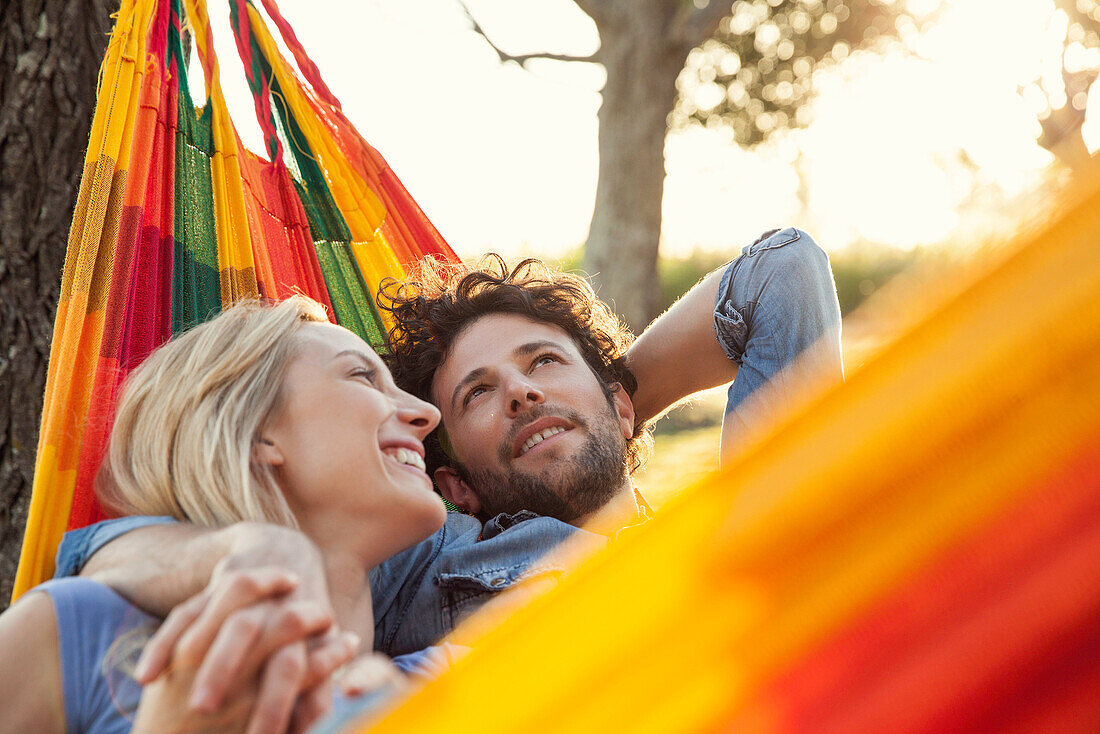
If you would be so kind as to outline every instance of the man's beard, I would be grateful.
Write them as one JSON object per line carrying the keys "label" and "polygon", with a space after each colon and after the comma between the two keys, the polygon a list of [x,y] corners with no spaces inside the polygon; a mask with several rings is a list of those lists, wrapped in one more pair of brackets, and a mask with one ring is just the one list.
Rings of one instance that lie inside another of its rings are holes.
{"label": "man's beard", "polygon": [[[499,447],[498,455],[507,470],[458,467],[459,473],[480,499],[482,517],[491,518],[501,513],[513,514],[525,510],[571,523],[604,507],[620,490],[628,478],[625,440],[618,428],[618,421],[609,400],[607,412],[597,415],[590,424],[575,411],[564,411],[543,405],[533,409],[524,423],[517,425]],[[573,456],[554,462],[548,469],[549,476],[524,472],[515,468],[511,454],[514,438],[526,425],[548,415],[562,416],[574,426],[573,430],[586,430],[587,438]]]}

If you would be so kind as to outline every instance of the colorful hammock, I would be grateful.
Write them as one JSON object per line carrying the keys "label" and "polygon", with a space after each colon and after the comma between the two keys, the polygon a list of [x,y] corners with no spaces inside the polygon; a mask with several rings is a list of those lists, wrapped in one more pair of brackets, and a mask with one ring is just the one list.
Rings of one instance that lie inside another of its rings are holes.
{"label": "colorful hammock", "polygon": [[113,405],[120,382],[155,346],[240,298],[260,295],[278,299],[299,291],[325,304],[333,319],[379,348],[386,324],[370,297],[385,276],[404,277],[402,266],[425,256],[458,259],[382,158],[351,126],[272,0],[262,1],[296,60],[304,81],[281,55],[258,11],[244,0],[231,0],[233,30],[266,144],[268,161],[244,148],[229,117],[221,87],[204,0],[184,0],[207,87],[206,106],[196,109],[187,82],[181,41],[180,0],[123,0],[103,65],[88,151],[69,241],[52,344],[32,499],[14,597],[52,575],[54,552],[65,529],[88,525],[102,517],[91,486],[110,428]]}
{"label": "colorful hammock", "polygon": [[1100,188],[1095,188],[1041,234],[1023,238],[1009,256],[926,317],[843,385],[824,394],[716,474],[683,491],[646,524],[586,561],[552,590],[521,607],[485,611],[454,632],[473,651],[383,719],[349,728],[381,734],[437,731],[497,734],[529,732],[667,734],[729,731],[743,733],[1100,732]]}

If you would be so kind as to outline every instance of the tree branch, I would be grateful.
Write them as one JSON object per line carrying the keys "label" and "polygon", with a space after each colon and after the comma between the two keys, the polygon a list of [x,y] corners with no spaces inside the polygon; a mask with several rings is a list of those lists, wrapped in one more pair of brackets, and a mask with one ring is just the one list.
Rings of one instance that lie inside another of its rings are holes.
{"label": "tree branch", "polygon": [[672,22],[671,35],[680,43],[690,48],[697,46],[716,32],[720,19],[732,13],[732,2],[728,0],[709,0],[708,4],[701,9],[691,2],[681,3],[680,8]]}
{"label": "tree branch", "polygon": [[598,27],[611,22],[615,19],[615,8],[610,0],[574,0],[574,3],[595,22]]}
{"label": "tree branch", "polygon": [[543,59],[573,62],[584,62],[597,63],[599,59],[599,52],[586,56],[540,52],[516,55],[505,52],[492,41],[469,10],[464,0],[459,0],[459,4],[471,24],[472,28],[490,47],[498,56],[501,62],[514,62],[525,68],[528,61],[535,59]]}

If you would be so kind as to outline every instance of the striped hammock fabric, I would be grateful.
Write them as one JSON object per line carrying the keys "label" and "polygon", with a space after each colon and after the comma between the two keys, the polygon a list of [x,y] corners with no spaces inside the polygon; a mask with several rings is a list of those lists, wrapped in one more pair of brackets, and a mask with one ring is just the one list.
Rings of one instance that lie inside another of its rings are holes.
{"label": "striped hammock fabric", "polygon": [[485,734],[630,732],[634,734],[796,733],[1100,732],[1100,197],[1097,186],[1040,234],[1022,238],[1010,254],[937,308],[838,388],[827,391],[717,473],[680,493],[645,524],[580,565],[550,592],[506,609],[486,609],[453,634],[473,651],[385,717],[348,728],[380,734],[439,731]]}
{"label": "striped hammock fabric", "polygon": [[[127,0],[123,0],[102,68],[96,110],[68,247],[51,351],[32,499],[14,596],[53,575],[53,555],[64,531],[102,519],[91,484],[103,455],[118,387],[127,374],[159,344],[242,297],[261,296],[279,299],[299,291],[325,304],[334,320],[379,348],[387,325],[370,296],[385,276],[404,277],[402,266],[428,256],[455,262],[456,256],[381,157],[353,128],[272,0],[263,3],[297,62],[298,71],[283,57],[256,8],[242,0],[231,0],[233,31],[267,149],[266,160],[243,147],[227,111],[204,0]],[[197,109],[185,75],[180,18],[185,9],[205,78],[205,104]]]}

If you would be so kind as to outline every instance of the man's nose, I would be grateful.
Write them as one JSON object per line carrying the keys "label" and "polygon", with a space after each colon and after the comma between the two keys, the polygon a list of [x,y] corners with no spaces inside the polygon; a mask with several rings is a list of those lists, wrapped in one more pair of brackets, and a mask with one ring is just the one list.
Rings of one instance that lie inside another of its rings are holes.
{"label": "man's nose", "polygon": [[507,399],[507,408],[509,415],[513,416],[521,413],[533,406],[543,403],[545,398],[541,391],[526,380],[517,380],[510,384]]}

